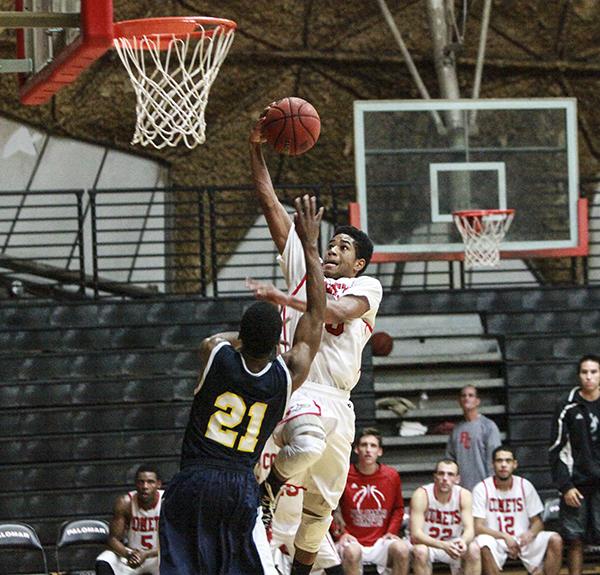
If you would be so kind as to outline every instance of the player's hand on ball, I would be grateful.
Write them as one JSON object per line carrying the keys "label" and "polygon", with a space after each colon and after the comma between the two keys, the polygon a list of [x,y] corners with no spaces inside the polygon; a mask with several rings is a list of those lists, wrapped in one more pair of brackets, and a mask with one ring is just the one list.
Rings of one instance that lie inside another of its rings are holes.
{"label": "player's hand on ball", "polygon": [[266,142],[266,138],[263,133],[262,129],[264,121],[264,116],[261,116],[257,121],[252,130],[250,134],[249,141],[255,144],[262,144]]}

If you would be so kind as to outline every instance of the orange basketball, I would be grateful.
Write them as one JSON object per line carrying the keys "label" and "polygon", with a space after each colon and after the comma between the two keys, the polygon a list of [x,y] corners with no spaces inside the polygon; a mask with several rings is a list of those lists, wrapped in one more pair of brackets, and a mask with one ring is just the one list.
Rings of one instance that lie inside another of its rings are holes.
{"label": "orange basketball", "polygon": [[279,153],[293,156],[300,155],[311,149],[319,139],[321,123],[319,116],[315,108],[307,101],[297,97],[288,97],[271,104],[263,121],[262,131],[267,141]]}
{"label": "orange basketball", "polygon": [[388,356],[391,352],[393,348],[393,338],[386,332],[382,331],[373,333],[371,339],[372,352],[373,356]]}

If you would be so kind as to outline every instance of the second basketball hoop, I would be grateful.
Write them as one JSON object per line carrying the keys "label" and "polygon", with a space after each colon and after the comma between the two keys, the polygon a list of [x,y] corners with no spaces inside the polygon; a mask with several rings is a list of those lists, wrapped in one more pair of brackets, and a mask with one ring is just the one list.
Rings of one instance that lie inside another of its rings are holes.
{"label": "second basketball hoop", "polygon": [[236,23],[225,19],[201,17],[163,17],[119,22],[114,24],[114,45],[128,73],[135,91],[137,120],[132,144],[151,145],[159,149],[168,146],[174,147],[182,141],[189,149],[205,142],[205,111],[210,89],[233,42]]}
{"label": "second basketball hoop", "polygon": [[466,210],[453,212],[453,218],[464,242],[465,248],[464,264],[466,269],[472,269],[498,266],[500,259],[500,244],[505,236],[512,222],[515,212],[514,208],[505,210]]}

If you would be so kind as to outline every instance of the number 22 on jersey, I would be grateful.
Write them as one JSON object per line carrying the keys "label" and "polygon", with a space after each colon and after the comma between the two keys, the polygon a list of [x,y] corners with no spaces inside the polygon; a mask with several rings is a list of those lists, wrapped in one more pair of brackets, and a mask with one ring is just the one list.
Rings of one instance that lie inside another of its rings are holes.
{"label": "number 22 on jersey", "polygon": [[[204,436],[232,449],[237,442],[237,451],[251,452],[255,449],[262,424],[267,408],[267,404],[260,402],[255,402],[248,409],[242,397],[231,392],[225,392],[217,397],[214,404],[218,409],[210,418]],[[250,419],[245,433],[238,441],[239,433],[233,429],[239,425],[247,414]]]}

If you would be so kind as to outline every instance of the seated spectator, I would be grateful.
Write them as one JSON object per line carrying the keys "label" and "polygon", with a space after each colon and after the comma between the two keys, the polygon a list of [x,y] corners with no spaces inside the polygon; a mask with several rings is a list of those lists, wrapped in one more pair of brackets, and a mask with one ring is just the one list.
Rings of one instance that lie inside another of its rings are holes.
{"label": "seated spectator", "polygon": [[389,572],[393,575],[407,575],[409,566],[409,545],[399,537],[403,519],[404,507],[400,477],[396,470],[386,465],[378,463],[378,458],[382,456],[381,435],[375,428],[366,428],[359,435],[354,450],[358,457],[357,464],[351,464],[345,488],[336,515],[339,537],[337,544],[345,575],[357,575],[362,573],[362,565],[375,564],[379,573]]}
{"label": "seated spectator", "polygon": [[110,522],[110,532],[107,542],[109,549],[100,554],[96,560],[96,575],[159,575],[158,552],[158,529],[162,495],[161,482],[158,471],[153,467],[142,465],[136,470],[135,483],[136,489],[118,497],[115,502],[113,516]]}
{"label": "seated spectator", "polygon": [[433,482],[416,489],[411,499],[410,514],[410,536],[413,558],[413,571],[415,575],[431,575],[433,562],[441,562],[450,565],[452,574],[477,575],[481,573],[480,549],[474,541],[474,531],[471,493],[459,485],[460,478],[458,465],[454,460],[444,459],[437,463]]}
{"label": "seated spectator", "polygon": [[506,446],[500,446],[493,451],[494,475],[477,484],[473,491],[473,511],[476,535],[476,541],[480,547],[483,572],[487,575],[499,575],[508,557],[519,558],[530,574],[558,575],[562,562],[562,539],[558,533],[545,531],[541,516],[544,507],[533,485],[527,480],[513,474],[517,467],[517,461],[511,448]]}

